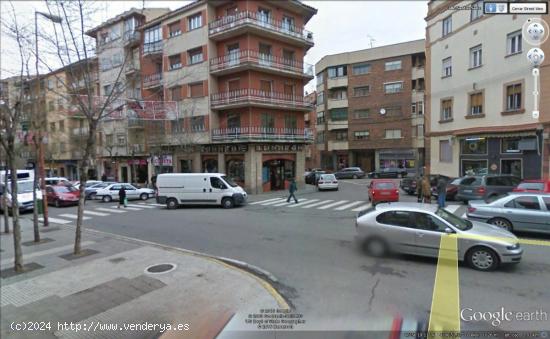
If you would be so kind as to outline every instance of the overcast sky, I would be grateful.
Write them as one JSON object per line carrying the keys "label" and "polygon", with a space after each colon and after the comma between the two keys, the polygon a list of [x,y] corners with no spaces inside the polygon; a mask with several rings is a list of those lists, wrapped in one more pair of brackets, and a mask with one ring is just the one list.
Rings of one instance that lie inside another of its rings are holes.
{"label": "overcast sky", "polygon": [[[325,55],[369,48],[371,44],[371,38],[374,47],[423,38],[425,33],[425,23],[424,18],[427,12],[427,0],[410,1],[325,1],[303,1],[309,5],[318,9],[318,14],[313,17],[306,26],[306,30],[313,31],[315,46],[309,50],[305,61],[311,64],[315,64]],[[94,26],[132,7],[141,8],[144,2],[146,7],[164,7],[175,9],[191,1],[149,1],[95,1],[100,9],[90,26]],[[12,75],[18,69],[17,57],[14,46],[10,44],[1,43],[1,62],[2,78]],[[35,10],[46,10],[42,1],[14,1],[14,6],[23,24],[28,25],[33,25],[33,14]],[[6,10],[11,11],[11,6],[5,1],[1,1],[1,11],[4,20]],[[311,85],[306,89],[311,90]]]}

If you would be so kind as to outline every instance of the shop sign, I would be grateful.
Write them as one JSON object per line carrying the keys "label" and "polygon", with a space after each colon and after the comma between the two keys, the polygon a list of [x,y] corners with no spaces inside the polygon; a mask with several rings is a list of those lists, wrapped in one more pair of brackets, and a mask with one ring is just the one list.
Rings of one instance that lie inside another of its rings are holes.
{"label": "shop sign", "polygon": [[267,144],[265,145],[256,145],[255,150],[259,152],[293,152],[302,151],[303,147],[303,145],[297,144]]}
{"label": "shop sign", "polygon": [[128,165],[147,165],[147,160],[145,159],[131,159],[127,161]]}
{"label": "shop sign", "polygon": [[207,145],[201,146],[201,153],[243,153],[248,151],[248,146],[245,144],[232,144],[228,145]]}
{"label": "shop sign", "polygon": [[[159,157],[155,156],[154,156],[152,161],[154,166],[172,166],[172,155],[167,155]],[[162,160],[162,164],[161,162]]]}

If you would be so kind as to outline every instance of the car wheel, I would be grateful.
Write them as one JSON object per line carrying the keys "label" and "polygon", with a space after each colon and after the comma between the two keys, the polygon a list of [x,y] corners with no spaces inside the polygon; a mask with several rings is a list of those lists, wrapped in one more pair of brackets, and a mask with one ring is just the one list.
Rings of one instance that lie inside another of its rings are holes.
{"label": "car wheel", "polygon": [[352,178],[354,179],[358,179],[358,176],[354,174]]}
{"label": "car wheel", "polygon": [[499,259],[495,252],[489,248],[483,247],[476,247],[467,252],[467,260],[470,266],[475,269],[481,271],[489,271],[493,270],[497,268],[499,264]]}
{"label": "car wheel", "polygon": [[60,204],[59,199],[56,199],[54,203],[55,207],[58,208],[60,207]]}
{"label": "car wheel", "polygon": [[376,238],[371,238],[373,239],[368,239],[365,244],[365,249],[368,254],[374,257],[382,257],[386,255],[388,248],[387,250],[387,245],[382,239]]}
{"label": "car wheel", "polygon": [[494,218],[490,220],[489,220],[488,224],[489,223],[496,226],[500,227],[506,230],[511,232],[513,231],[513,227],[511,223],[507,220],[503,218]]}
{"label": "car wheel", "polygon": [[227,198],[227,197],[222,199],[222,207],[228,209],[233,208],[234,206],[234,202],[232,198]]}
{"label": "car wheel", "polygon": [[140,196],[140,199],[143,200],[147,200],[149,197],[150,196],[146,193],[142,193]]}
{"label": "car wheel", "polygon": [[103,202],[107,203],[112,201],[112,197],[108,195],[104,196],[103,195],[102,200]]}
{"label": "car wheel", "polygon": [[178,207],[178,203],[176,199],[172,198],[171,198],[166,201],[167,207],[167,209],[176,209]]}

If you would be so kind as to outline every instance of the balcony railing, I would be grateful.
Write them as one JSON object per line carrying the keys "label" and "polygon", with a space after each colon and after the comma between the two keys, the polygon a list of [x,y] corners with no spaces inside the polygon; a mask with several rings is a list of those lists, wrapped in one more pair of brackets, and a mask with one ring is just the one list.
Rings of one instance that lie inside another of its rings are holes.
{"label": "balcony railing", "polygon": [[304,101],[304,97],[289,94],[274,92],[268,92],[256,89],[245,88],[233,91],[217,93],[211,95],[211,108],[222,108],[229,105],[258,104],[263,106],[267,105],[271,105],[279,107],[304,109],[308,110],[314,108],[311,103]]}
{"label": "balcony railing", "polygon": [[88,128],[86,127],[82,127],[80,128],[73,128],[72,133],[73,136],[77,136],[78,137],[83,136],[87,136],[88,132]]}
{"label": "balcony railing", "polygon": [[150,43],[144,43],[143,48],[143,55],[153,54],[162,53],[163,45],[163,43],[161,39],[160,41],[158,41]]}
{"label": "balcony railing", "polygon": [[209,23],[209,34],[214,35],[226,31],[228,31],[240,26],[251,25],[299,39],[310,44],[313,44],[313,33],[306,30],[301,27],[296,26],[289,23],[273,19],[256,12],[247,11],[243,11],[219,19]]}
{"label": "balcony railing", "polygon": [[128,119],[128,128],[143,128],[145,125],[145,120],[141,119]]}
{"label": "balcony railing", "polygon": [[154,87],[161,85],[162,79],[162,73],[155,73],[153,74],[145,75],[143,79],[143,87],[147,88]]}
{"label": "balcony railing", "polygon": [[212,129],[212,141],[250,140],[260,140],[283,141],[313,141],[313,133],[310,129],[306,128],[301,129],[281,128],[255,127],[240,127],[236,128]]}
{"label": "balcony railing", "polygon": [[252,50],[241,50],[243,51],[232,52],[223,56],[211,59],[210,62],[211,71],[214,72],[238,67],[246,64],[250,64],[266,68],[292,72],[304,75],[308,77],[314,77],[314,72],[313,65],[305,63],[301,61],[294,60],[262,53]]}
{"label": "balcony railing", "polygon": [[128,32],[124,32],[124,37],[123,35],[124,40],[124,44],[125,46],[130,45],[134,45],[139,43],[140,41],[141,36],[139,31],[126,31]]}

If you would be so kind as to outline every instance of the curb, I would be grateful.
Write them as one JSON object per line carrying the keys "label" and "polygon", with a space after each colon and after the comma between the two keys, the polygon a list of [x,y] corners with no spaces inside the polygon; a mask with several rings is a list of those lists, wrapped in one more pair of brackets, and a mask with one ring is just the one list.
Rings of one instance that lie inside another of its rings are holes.
{"label": "curb", "polygon": [[[107,236],[118,240],[136,243],[144,245],[148,245],[166,250],[199,257],[215,262],[229,268],[238,270],[239,272],[244,273],[257,280],[274,298],[282,308],[293,309],[292,304],[289,300],[272,285],[278,284],[279,280],[271,273],[254,265],[249,264],[245,262],[234,259],[224,257],[220,257],[204,253],[177,247],[120,235],[102,231],[82,227],[82,231]],[[77,227],[73,225],[51,223],[63,228],[74,229]]]}

